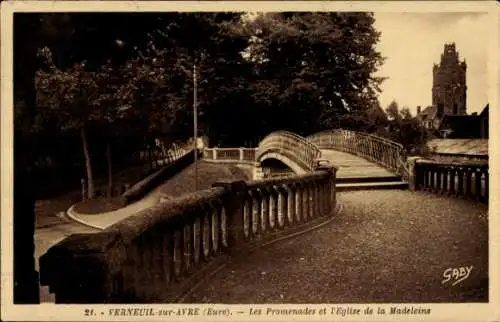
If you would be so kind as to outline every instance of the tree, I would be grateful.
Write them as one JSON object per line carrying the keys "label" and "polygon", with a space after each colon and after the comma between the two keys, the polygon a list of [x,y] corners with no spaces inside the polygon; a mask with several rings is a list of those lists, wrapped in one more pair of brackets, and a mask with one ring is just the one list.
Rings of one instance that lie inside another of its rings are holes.
{"label": "tree", "polygon": [[400,112],[400,115],[402,119],[408,121],[413,119],[413,117],[408,107],[403,107]]}
{"label": "tree", "polygon": [[373,75],[383,60],[375,48],[380,34],[373,27],[374,19],[371,13],[266,13],[244,24],[241,31],[246,34],[251,42],[246,54],[249,60],[255,63],[255,78],[251,85],[253,94],[258,104],[268,106],[268,115],[273,128],[289,128],[299,133],[305,133],[339,126],[339,116],[343,114],[351,114],[376,104],[381,80]]}
{"label": "tree", "polygon": [[394,100],[388,105],[387,109],[386,107],[386,112],[388,116],[389,120],[397,122],[401,121],[401,116],[398,103]]}
{"label": "tree", "polygon": [[70,69],[64,71],[59,69],[54,65],[51,52],[49,48],[45,47],[40,52],[46,63],[45,69],[37,72],[35,78],[36,97],[37,105],[43,118],[55,119],[60,128],[63,132],[72,129],[77,129],[80,133],[86,169],[88,188],[88,198],[94,198],[94,184],[91,160],[91,156],[89,152],[86,129],[90,122],[94,120],[101,120],[106,114],[101,107],[101,97],[97,80],[101,77],[100,73],[85,71],[85,62],[77,63]]}

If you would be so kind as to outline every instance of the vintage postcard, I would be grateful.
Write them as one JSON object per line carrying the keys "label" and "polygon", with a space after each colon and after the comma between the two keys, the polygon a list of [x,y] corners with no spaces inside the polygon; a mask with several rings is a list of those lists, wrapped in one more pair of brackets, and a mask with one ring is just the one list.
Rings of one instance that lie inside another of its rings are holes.
{"label": "vintage postcard", "polygon": [[9,321],[400,321],[500,321],[498,248],[499,242],[497,144],[498,133],[500,16],[498,3],[491,1],[428,2],[185,1],[129,2],[107,1],[8,1],[1,3],[1,224],[2,320]]}

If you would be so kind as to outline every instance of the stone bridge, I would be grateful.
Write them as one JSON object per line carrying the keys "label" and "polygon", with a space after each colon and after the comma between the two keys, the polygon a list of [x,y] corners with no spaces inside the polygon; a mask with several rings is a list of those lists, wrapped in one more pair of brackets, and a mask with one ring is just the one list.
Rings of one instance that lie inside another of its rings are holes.
{"label": "stone bridge", "polygon": [[[211,162],[228,162],[255,169],[255,181],[217,182],[212,188],[184,195],[131,216],[99,232],[72,235],[51,248],[40,260],[42,286],[48,284],[58,303],[155,303],[178,302],[243,303],[303,303],[466,302],[488,302],[488,215],[489,177],[487,164],[444,164],[421,158],[407,158],[404,146],[372,135],[342,130],[334,130],[316,134],[306,138],[284,131],[270,133],[255,149],[233,148],[204,149],[204,159]],[[472,276],[456,288],[442,281],[445,269],[464,265],[474,267]],[[268,160],[278,160],[294,172],[285,175],[259,172]],[[348,188],[361,188],[365,190],[347,192]]]}

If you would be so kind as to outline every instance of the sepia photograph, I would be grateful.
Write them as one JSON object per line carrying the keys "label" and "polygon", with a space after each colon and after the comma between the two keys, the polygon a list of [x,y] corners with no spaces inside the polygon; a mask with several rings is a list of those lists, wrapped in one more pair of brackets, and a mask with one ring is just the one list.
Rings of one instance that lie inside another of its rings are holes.
{"label": "sepia photograph", "polygon": [[[152,319],[250,319],[254,320],[423,319],[433,318],[435,304],[471,305],[482,304],[493,320],[493,269],[491,217],[493,183],[489,164],[493,159],[494,120],[498,99],[491,72],[498,68],[498,18],[491,18],[498,6],[423,10],[378,10],[376,6],[334,8],[277,5],[271,9],[247,1],[240,6],[173,7],[152,5],[140,10],[107,1],[106,9],[77,2],[69,9],[54,4],[15,9],[15,1],[2,5],[2,320],[38,319],[25,309],[34,305],[47,321],[70,316],[75,320]],[[58,316],[58,307],[79,309]]]}

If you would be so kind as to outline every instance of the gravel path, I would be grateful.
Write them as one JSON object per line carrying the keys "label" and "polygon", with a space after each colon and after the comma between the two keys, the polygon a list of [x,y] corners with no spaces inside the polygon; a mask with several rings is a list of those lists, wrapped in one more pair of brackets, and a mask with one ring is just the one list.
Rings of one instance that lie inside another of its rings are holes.
{"label": "gravel path", "polygon": [[[430,194],[395,190],[391,191],[363,191],[339,193],[338,198],[344,207],[342,213],[329,225],[296,238],[270,245],[244,258],[236,259],[193,292],[186,302],[197,303],[356,303],[449,302],[488,302],[488,247],[487,206],[469,201]],[[453,286],[449,283],[442,284],[445,269],[473,265],[469,278]]]}

